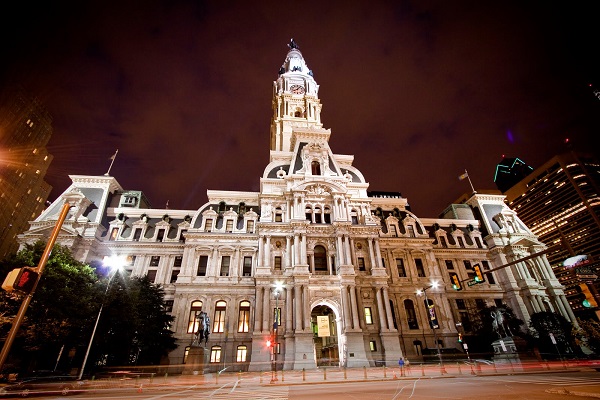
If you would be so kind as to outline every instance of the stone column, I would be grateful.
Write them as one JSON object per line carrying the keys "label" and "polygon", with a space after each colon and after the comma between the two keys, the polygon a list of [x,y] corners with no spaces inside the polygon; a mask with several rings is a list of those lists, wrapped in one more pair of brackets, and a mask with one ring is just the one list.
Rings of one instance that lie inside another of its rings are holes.
{"label": "stone column", "polygon": [[382,288],[383,294],[383,299],[389,328],[390,330],[395,329],[394,326],[392,312],[390,304],[389,296],[387,287]]}
{"label": "stone column", "polygon": [[369,251],[370,263],[371,268],[377,268],[376,260],[375,260],[373,247],[372,238],[369,238],[367,239]]}
{"label": "stone column", "polygon": [[270,260],[271,237],[270,236],[266,236],[265,247],[265,252],[264,250],[265,255],[264,266],[269,268],[271,267]]}
{"label": "stone column", "polygon": [[303,326],[302,322],[303,320],[302,311],[302,297],[301,293],[302,287],[299,285],[294,286],[295,308],[295,313],[294,317],[295,325],[295,331],[297,332],[303,330]]}
{"label": "stone column", "polygon": [[389,329],[388,328],[385,316],[386,311],[383,303],[382,298],[381,288],[376,288],[376,298],[379,317],[381,329],[381,331],[386,331]]}
{"label": "stone column", "polygon": [[254,330],[259,332],[263,331],[262,319],[263,309],[263,287],[256,287],[255,318],[255,325]]}
{"label": "stone column", "polygon": [[352,327],[351,315],[350,302],[348,293],[349,287],[344,285],[341,289],[342,298],[344,311],[344,319],[345,329],[351,329]]}
{"label": "stone column", "polygon": [[350,286],[350,295],[351,307],[351,311],[353,322],[353,327],[356,329],[360,329],[359,317],[358,310],[358,306],[356,296],[356,290],[355,286]]}
{"label": "stone column", "polygon": [[285,289],[286,299],[286,311],[285,328],[286,332],[291,332],[293,329],[293,315],[292,306],[293,302],[292,297],[292,292],[291,288],[286,287]]}

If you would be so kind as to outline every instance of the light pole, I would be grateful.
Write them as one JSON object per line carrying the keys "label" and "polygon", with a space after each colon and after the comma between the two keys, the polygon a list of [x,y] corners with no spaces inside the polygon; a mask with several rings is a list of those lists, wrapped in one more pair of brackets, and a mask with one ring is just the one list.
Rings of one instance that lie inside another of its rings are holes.
{"label": "light pole", "polygon": [[440,364],[440,368],[441,374],[445,374],[446,371],[443,365],[442,355],[440,350],[436,331],[436,327],[434,326],[433,321],[437,320],[434,305],[429,303],[429,300],[427,296],[427,290],[432,288],[436,288],[440,285],[436,282],[432,282],[430,286],[424,288],[416,291],[418,296],[424,295],[424,297],[428,315],[428,320],[433,332],[435,344]]}
{"label": "light pole", "polygon": [[278,380],[277,373],[277,363],[278,341],[278,331],[280,315],[278,304],[278,300],[282,287],[281,283],[276,283],[274,291],[276,302],[273,327],[274,333],[273,338],[274,336],[273,349],[273,356],[272,375],[271,384]]}
{"label": "light pole", "polygon": [[79,374],[78,379],[82,379],[85,367],[91,348],[103,309],[107,294],[113,279],[119,270],[126,264],[124,256],[111,256],[104,258],[103,265],[107,266],[111,269],[111,273],[109,278],[101,305],[95,323],[81,368]]}

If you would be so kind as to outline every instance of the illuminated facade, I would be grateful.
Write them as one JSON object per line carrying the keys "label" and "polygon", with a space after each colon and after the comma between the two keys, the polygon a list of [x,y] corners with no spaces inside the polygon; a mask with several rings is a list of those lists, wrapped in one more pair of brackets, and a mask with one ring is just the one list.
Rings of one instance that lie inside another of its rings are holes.
{"label": "illuminated facade", "polygon": [[589,281],[576,272],[576,268],[562,268],[562,261],[576,255],[589,255],[592,262],[585,267],[592,269],[590,276],[595,274],[600,263],[600,163],[596,160],[574,153],[567,153],[552,158],[505,192],[507,204],[517,212],[519,216],[540,240],[550,246],[557,245],[556,250],[547,255],[556,275],[564,286],[573,310],[579,317],[589,317],[595,307],[584,307],[583,302],[586,298],[586,288],[596,297],[596,301],[600,301],[597,295],[598,281]]}
{"label": "illuminated facade", "polygon": [[[176,317],[173,327],[180,346],[170,354],[171,365],[184,363],[199,325],[200,312],[210,316],[210,335],[207,344],[207,363],[213,371],[232,364],[234,370],[268,370],[273,357],[267,342],[276,340],[277,369],[303,369],[326,365],[354,367],[397,364],[401,355],[417,361],[435,350],[433,324],[440,347],[459,350],[457,323],[461,322],[468,336],[473,316],[485,305],[508,304],[524,322],[536,311],[556,310],[570,320],[574,318],[560,285],[543,254],[494,272],[490,270],[546,249],[505,203],[502,195],[474,194],[463,203],[449,207],[442,218],[421,218],[411,212],[407,199],[396,192],[371,192],[364,176],[353,164],[354,156],[335,154],[329,146],[331,131],[322,127],[319,88],[298,47],[293,42],[272,88],[273,94],[269,160],[260,179],[260,192],[207,190],[208,202],[194,210],[151,209],[141,192],[123,189],[112,176],[71,176],[73,183],[20,238],[23,243],[47,237],[65,194],[80,196],[80,203],[68,216],[57,242],[70,246],[76,258],[87,261],[114,254],[128,257],[127,269],[134,275],[147,275],[166,289],[169,310]],[[426,291],[435,308],[435,322],[417,290],[429,287],[435,281],[440,286]],[[477,266],[482,268],[487,281],[471,286]],[[460,291],[452,289],[451,274],[457,274],[465,288]]]}
{"label": "illuminated facade", "polygon": [[29,221],[41,214],[52,187],[43,180],[52,159],[45,148],[52,134],[51,117],[37,99],[30,98],[20,87],[12,86],[0,95],[0,260],[18,251],[17,235],[28,228]]}

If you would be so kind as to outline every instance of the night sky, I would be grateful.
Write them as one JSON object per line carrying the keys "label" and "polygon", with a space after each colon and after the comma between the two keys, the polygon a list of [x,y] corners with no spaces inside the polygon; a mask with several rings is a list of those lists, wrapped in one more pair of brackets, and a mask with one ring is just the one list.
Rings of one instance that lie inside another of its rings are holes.
{"label": "night sky", "polygon": [[598,152],[591,135],[600,132],[600,100],[594,93],[600,83],[599,38],[594,2],[576,1],[294,1],[146,1],[14,2],[0,10],[0,85],[15,81],[44,103],[53,117],[54,134],[47,149],[55,156],[46,179],[54,188],[49,200],[53,200],[70,185],[69,174],[104,175],[110,164],[109,156],[120,150],[110,174],[126,189],[144,191],[154,208],[197,209],[206,202],[206,189],[259,191],[259,179],[268,161],[272,86],[293,37],[320,86],[323,126],[332,131],[330,145],[334,153],[355,155],[354,165],[362,171],[372,190],[402,192],[418,217],[436,217],[448,204],[470,189],[468,181],[457,179],[467,169],[476,190],[495,189],[494,170],[503,157],[519,157],[534,168],[566,149],[564,139],[569,138],[575,149]]}

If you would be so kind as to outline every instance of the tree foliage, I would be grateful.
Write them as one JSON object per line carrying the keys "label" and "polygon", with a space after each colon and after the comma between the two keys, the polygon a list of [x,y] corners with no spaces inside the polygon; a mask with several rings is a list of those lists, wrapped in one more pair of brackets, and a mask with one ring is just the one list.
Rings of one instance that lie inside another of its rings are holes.
{"label": "tree foliage", "polygon": [[[575,345],[575,338],[573,334],[573,327],[571,323],[559,313],[545,311],[532,314],[529,322],[530,334],[534,341],[536,346],[544,358],[552,358],[570,355],[574,355],[579,347]],[[550,334],[554,337],[556,344],[553,343]]]}
{"label": "tree foliage", "polygon": [[[52,251],[10,353],[11,359],[21,361],[21,370],[32,369],[53,369],[60,360],[59,369],[67,370],[80,368],[99,312],[102,306],[102,313],[86,368],[86,372],[96,365],[136,365],[159,364],[162,357],[175,347],[175,340],[169,326],[174,318],[166,312],[164,306],[164,291],[160,285],[153,284],[145,277],[130,277],[121,273],[108,277],[100,264],[90,266],[74,259],[68,248],[57,245]],[[27,266],[37,267],[46,243],[39,242],[24,249],[0,264],[0,276],[2,280],[12,269]],[[0,290],[0,335],[6,336],[22,302],[22,296]]]}
{"label": "tree foliage", "polygon": [[592,351],[597,354],[600,354],[600,324],[598,321],[591,319],[586,320],[578,319],[578,322],[580,329],[575,332],[576,337],[581,343],[581,344],[586,346]]}
{"label": "tree foliage", "polygon": [[[89,325],[93,306],[98,296],[97,284],[98,279],[94,271],[89,265],[81,263],[73,258],[68,248],[56,245],[53,249],[42,275],[38,286],[26,313],[11,352],[25,360],[29,359],[37,361],[33,367],[40,368],[49,368],[50,360],[55,361],[61,348],[70,348],[77,345],[84,339],[81,328]],[[2,279],[13,269],[25,266],[36,267],[45,249],[45,243],[38,242],[33,245],[29,245],[14,256],[1,263],[0,268]],[[11,328],[13,320],[22,302],[22,296],[2,291],[0,298],[0,312],[3,316],[0,328],[1,335],[5,336]]]}

